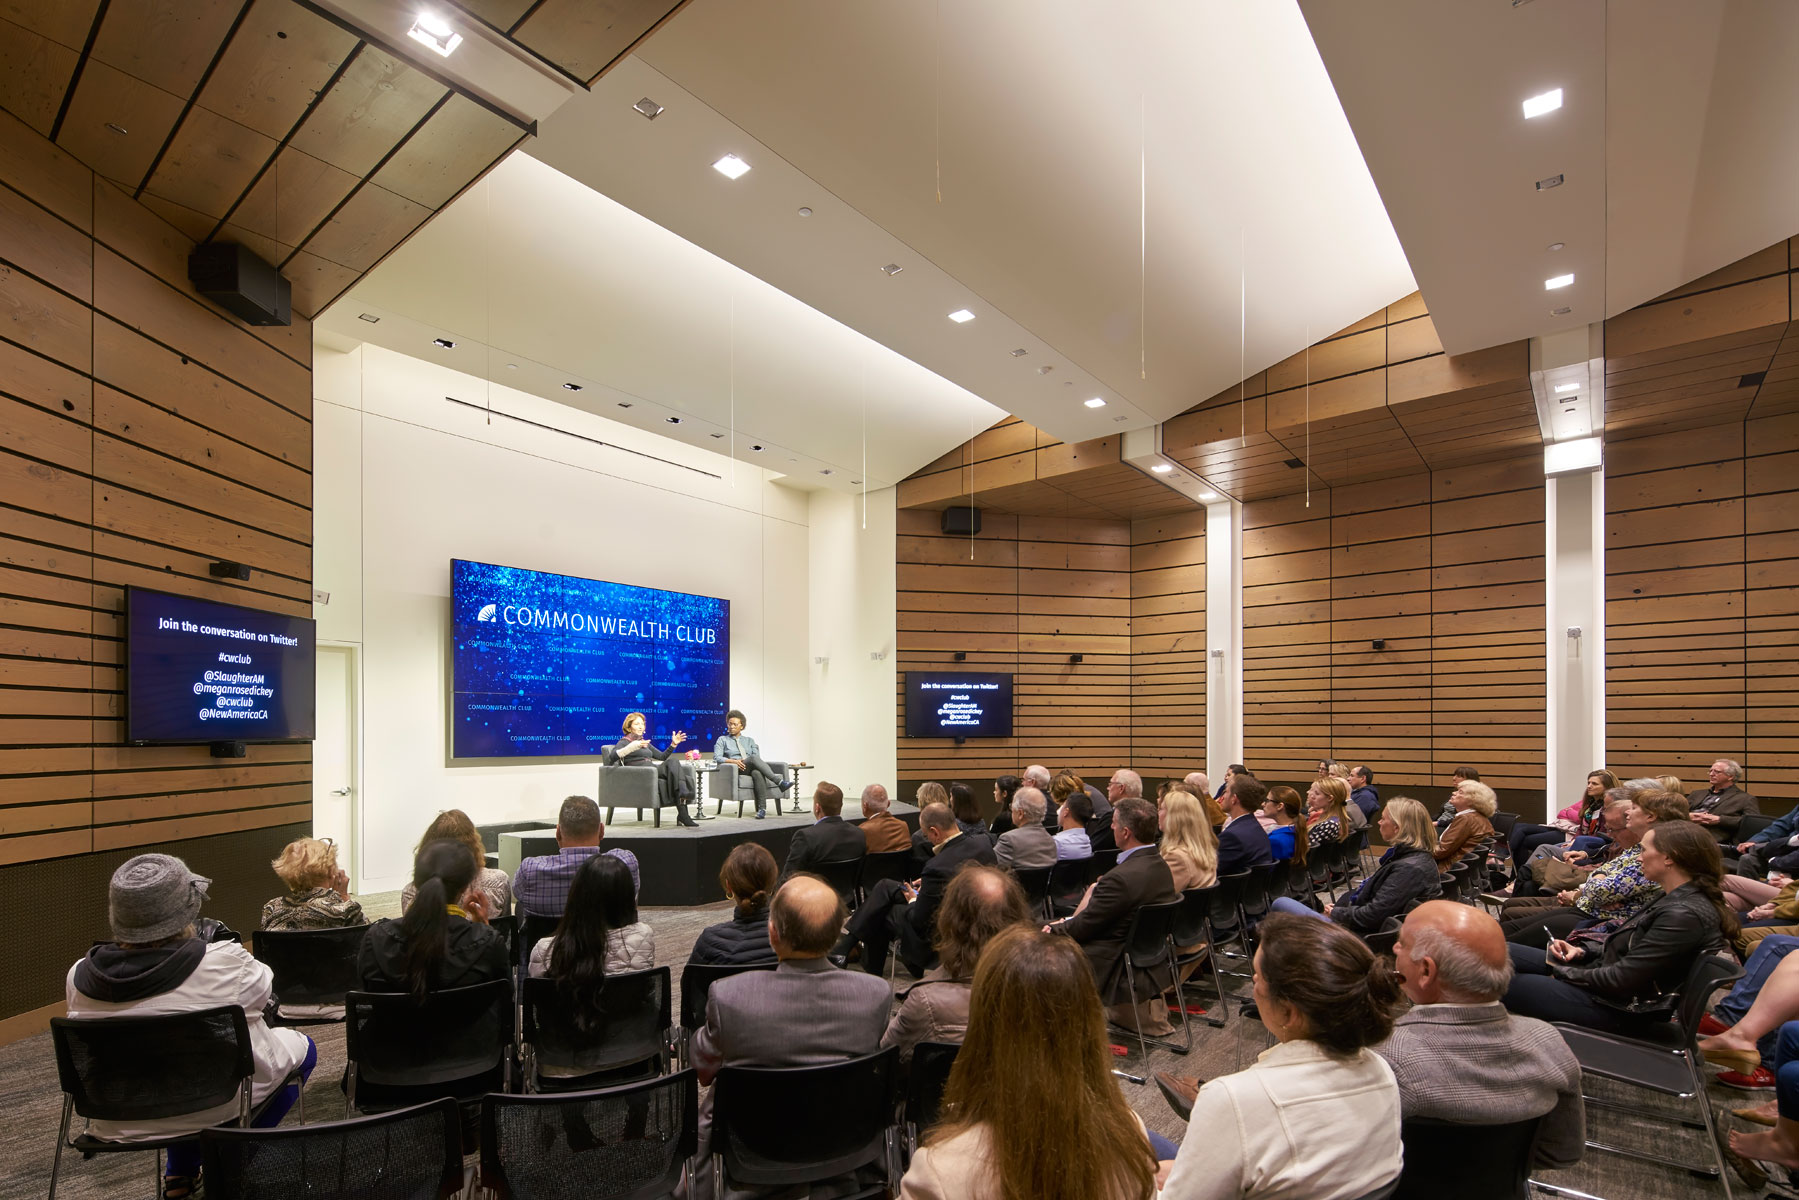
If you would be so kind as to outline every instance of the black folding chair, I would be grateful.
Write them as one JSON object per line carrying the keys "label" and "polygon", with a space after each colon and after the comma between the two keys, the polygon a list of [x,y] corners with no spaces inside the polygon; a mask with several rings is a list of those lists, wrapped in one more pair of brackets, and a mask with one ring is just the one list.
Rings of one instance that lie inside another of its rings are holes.
{"label": "black folding chair", "polygon": [[378,1115],[297,1127],[262,1130],[210,1129],[201,1133],[205,1193],[212,1200],[312,1200],[321,1196],[353,1197],[357,1200],[446,1200],[462,1190],[463,1176],[459,1110],[455,1102],[446,1098]]}
{"label": "black folding chair", "polygon": [[1115,848],[1102,850],[1096,850],[1089,859],[1083,860],[1087,865],[1087,877],[1086,882],[1090,884],[1097,881],[1100,876],[1108,872],[1116,866],[1121,851]]}
{"label": "black folding chair", "polygon": [[1502,842],[1509,842],[1510,835],[1518,822],[1522,819],[1520,814],[1501,811],[1496,811],[1491,818],[1490,822]]}
{"label": "black folding chair", "polygon": [[1343,852],[1342,843],[1327,841],[1320,845],[1309,848],[1307,862],[1310,888],[1314,902],[1321,894],[1333,900],[1338,889],[1337,876],[1341,867]]}
{"label": "black folding chair", "polygon": [[[1183,971],[1204,959],[1208,962],[1217,996],[1214,1011],[1222,1012],[1226,1009],[1227,1001],[1215,951],[1215,937],[1210,926],[1210,915],[1216,884],[1213,888],[1191,889],[1183,893],[1181,906],[1176,915],[1170,934],[1173,964],[1178,980]],[[1208,1012],[1205,1016],[1207,1023],[1214,1028],[1223,1027],[1225,1018]],[[1177,984],[1176,992],[1182,1008],[1186,1009],[1185,980]],[[1196,949],[1182,954],[1180,946],[1200,946]]]}
{"label": "black folding chair", "polygon": [[876,1165],[883,1169],[880,1183],[853,1192],[842,1199],[885,1197],[895,1183],[891,1136],[897,1101],[897,1045],[864,1057],[816,1067],[778,1068],[722,1067],[714,1079],[711,1151],[715,1173],[715,1194],[723,1194],[725,1184],[783,1188],[820,1182]]}
{"label": "black folding chair", "polygon": [[1052,866],[1048,886],[1048,903],[1051,918],[1072,910],[1089,882],[1089,858],[1060,859]]}
{"label": "black folding chair", "polygon": [[916,863],[912,851],[908,849],[895,851],[868,854],[864,856],[858,881],[861,897],[865,900],[869,891],[881,880],[890,879],[900,882],[907,882],[918,877]]}
{"label": "black folding chair", "polygon": [[662,1074],[669,1062],[672,1002],[669,966],[610,975],[603,982],[594,1011],[584,1014],[575,1010],[557,980],[541,977],[524,979],[521,994],[524,1044],[529,1048],[526,1086],[538,1092],[579,1090],[638,1081]]}
{"label": "black folding chair", "polygon": [[[263,930],[254,934],[252,954],[271,969],[273,994],[280,1007],[274,1024],[299,1025],[341,1022],[345,994],[359,983],[357,958],[368,924],[338,928],[296,931]],[[316,1010],[311,1012],[293,1011],[303,1008]]]}
{"label": "black folding chair", "polygon": [[501,934],[506,940],[508,961],[513,962],[518,961],[516,950],[518,938],[518,921],[516,916],[512,913],[488,918],[488,927]]}
{"label": "black folding chair", "polygon": [[1364,943],[1375,953],[1392,957],[1400,931],[1397,927],[1389,930],[1380,930],[1363,935]]}
{"label": "black folding chair", "polygon": [[1505,1124],[1479,1125],[1415,1118],[1402,1122],[1403,1167],[1394,1200],[1438,1200],[1449,1196],[1459,1200],[1529,1200],[1528,1178],[1543,1117]]}
{"label": "black folding chair", "polygon": [[515,960],[522,974],[528,971],[530,958],[536,944],[541,941],[553,937],[561,921],[560,917],[521,912],[518,916],[518,924],[514,942]]}
{"label": "black folding chair", "polygon": [[[1165,1038],[1146,1036],[1141,1027],[1141,1015],[1136,1006],[1135,974],[1145,972],[1153,986],[1157,971],[1167,973],[1168,989],[1178,991],[1178,979],[1173,966],[1174,949],[1171,934],[1183,902],[1179,899],[1170,902],[1141,905],[1133,912],[1127,928],[1123,962],[1125,970],[1123,978],[1125,996],[1133,1005],[1133,1017],[1141,1054],[1147,1062],[1147,1044],[1153,1044],[1180,1054],[1189,1053],[1192,1047],[1192,1030],[1183,1004],[1181,1008],[1181,1024],[1185,1036],[1184,1045]],[[1116,982],[1107,1001],[1110,1005],[1120,1003]]]}
{"label": "black folding chair", "polygon": [[1040,909],[1044,911],[1046,920],[1054,919],[1049,907],[1050,883],[1054,866],[1047,866],[1039,868],[1014,869],[1012,873],[1023,890],[1029,911]]}
{"label": "black folding chair", "polygon": [[[1581,1065],[1583,1073],[1695,1102],[1700,1112],[1700,1121],[1676,1118],[1678,1124],[1689,1129],[1703,1129],[1714,1166],[1705,1169],[1671,1157],[1627,1148],[1588,1138],[1586,1146],[1683,1170],[1708,1178],[1722,1178],[1725,1167],[1707,1094],[1703,1057],[1696,1045],[1699,1024],[1711,993],[1743,976],[1743,967],[1722,957],[1701,956],[1693,965],[1675,1003],[1676,1021],[1646,1023],[1639,1037],[1607,1033],[1557,1021],[1555,1025]],[[1585,1096],[1585,1106],[1630,1113],[1639,1119],[1647,1114],[1642,1108]]]}
{"label": "black folding chair", "polygon": [[[153,1151],[156,1191],[160,1195],[163,1149],[195,1140],[196,1133],[142,1140],[116,1141],[84,1133],[70,1140],[71,1117],[132,1124],[199,1113],[236,1102],[236,1122],[247,1125],[252,1115],[252,1085],[255,1069],[246,1013],[238,1006],[223,1006],[194,1012],[165,1015],[50,1019],[52,1040],[64,1101],[48,1194],[54,1200],[65,1145],[90,1158],[97,1154]],[[296,1071],[282,1085],[300,1082]],[[298,1116],[304,1122],[303,1088]],[[264,1107],[280,1094],[280,1088],[264,1101]]]}
{"label": "black folding chair", "polygon": [[680,1024],[680,1051],[682,1063],[688,1063],[687,1046],[693,1032],[705,1024],[707,1001],[711,987],[717,980],[748,971],[772,971],[779,965],[772,960],[765,963],[746,964],[710,965],[689,963],[683,969],[680,986],[679,1016]]}
{"label": "black folding chair", "polygon": [[674,1194],[684,1168],[694,1165],[698,1149],[698,1086],[696,1072],[688,1070],[623,1087],[549,1095],[488,1095],[483,1098],[481,1116],[481,1186],[503,1200],[657,1200]]}
{"label": "black folding chair", "polygon": [[1273,896],[1277,893],[1275,882],[1278,863],[1249,868],[1243,881],[1238,901],[1238,923],[1246,939],[1245,945],[1248,949],[1253,944],[1256,925],[1269,913]]}
{"label": "black folding chair", "polygon": [[493,1090],[510,1090],[516,1078],[513,982],[510,977],[466,987],[429,992],[421,1004],[409,993],[348,992],[346,999],[347,1103],[352,1110],[366,1112],[386,1111],[445,1096],[465,1102]]}
{"label": "black folding chair", "polygon": [[961,1044],[925,1041],[915,1044],[907,1077],[904,1122],[908,1155],[915,1153],[921,1133],[936,1122],[949,1076]]}
{"label": "black folding chair", "polygon": [[850,909],[857,907],[857,893],[863,857],[849,859],[829,860],[814,864],[811,870],[829,884]]}

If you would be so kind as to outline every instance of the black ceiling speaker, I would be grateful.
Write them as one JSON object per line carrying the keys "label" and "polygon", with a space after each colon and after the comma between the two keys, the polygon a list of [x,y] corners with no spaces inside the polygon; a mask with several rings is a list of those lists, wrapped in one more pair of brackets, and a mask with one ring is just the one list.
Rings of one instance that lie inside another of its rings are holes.
{"label": "black ceiling speaker", "polygon": [[941,520],[941,530],[945,535],[960,536],[971,536],[980,534],[982,526],[982,512],[978,507],[966,506],[957,506],[944,509]]}
{"label": "black ceiling speaker", "polygon": [[218,242],[198,245],[188,259],[188,278],[197,291],[252,326],[287,326],[291,324],[291,284],[275,268],[240,244]]}

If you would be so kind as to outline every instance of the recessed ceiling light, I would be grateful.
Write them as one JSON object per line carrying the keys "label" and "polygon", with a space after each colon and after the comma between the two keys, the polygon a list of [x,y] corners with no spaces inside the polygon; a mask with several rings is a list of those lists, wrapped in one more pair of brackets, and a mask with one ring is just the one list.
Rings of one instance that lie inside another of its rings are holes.
{"label": "recessed ceiling light", "polygon": [[381,318],[377,315],[365,312],[359,314],[359,319],[372,324],[380,322]]}
{"label": "recessed ceiling light", "polygon": [[1563,103],[1563,91],[1559,87],[1529,98],[1523,101],[1523,114],[1526,119],[1536,118],[1561,108]]}
{"label": "recessed ceiling light", "polygon": [[1198,499],[1204,502],[1212,501],[1218,499],[1217,493],[1209,490],[1199,492]]}
{"label": "recessed ceiling light", "polygon": [[809,207],[803,206],[797,209],[797,214],[803,218],[812,216],[813,210]]}
{"label": "recessed ceiling light", "polygon": [[1131,419],[1126,415],[1121,414],[1113,418],[1114,423],[1123,423]]}
{"label": "recessed ceiling light", "polygon": [[833,474],[835,470],[828,468],[819,470],[820,475],[829,476]]}
{"label": "recessed ceiling light", "polygon": [[455,348],[456,344],[453,340],[441,337],[437,337],[432,340],[432,344],[441,348],[447,349],[451,349]]}
{"label": "recessed ceiling light", "polygon": [[1016,348],[1010,351],[1011,357],[1022,357],[1027,354],[1027,350],[1023,348]]}
{"label": "recessed ceiling light", "polygon": [[664,111],[664,107],[647,97],[643,97],[631,106],[647,119],[653,120]]}
{"label": "recessed ceiling light", "polygon": [[958,324],[965,323],[974,319],[976,315],[971,311],[965,308],[959,309],[948,314],[948,319]]}
{"label": "recessed ceiling light", "polygon": [[461,43],[463,39],[447,22],[435,14],[421,11],[408,32],[409,37],[427,46],[442,56],[448,57]]}
{"label": "recessed ceiling light", "polygon": [[764,446],[760,444],[753,444],[751,448],[753,452],[760,452],[764,450]]}
{"label": "recessed ceiling light", "polygon": [[1551,252],[1558,252],[1565,248],[1565,243],[1561,242],[1555,242],[1548,245],[1547,250]]}
{"label": "recessed ceiling light", "polygon": [[1550,277],[1544,281],[1545,290],[1555,290],[1569,286],[1574,282],[1575,278],[1574,274],[1569,273]]}
{"label": "recessed ceiling light", "polygon": [[121,136],[125,136],[129,134],[129,130],[112,122],[105,122],[104,126],[108,131]]}
{"label": "recessed ceiling light", "polygon": [[862,481],[858,480],[851,480],[852,485],[860,485]]}
{"label": "recessed ceiling light", "polygon": [[1107,403],[1103,398],[1095,397],[1089,399],[1084,402],[1085,407],[1092,409],[1103,408]]}
{"label": "recessed ceiling light", "polygon": [[561,385],[564,389],[576,392],[583,390],[583,386],[572,382],[566,382]]}
{"label": "recessed ceiling light", "polygon": [[1554,389],[1555,394],[1562,395],[1578,391],[1580,386],[1578,383],[1574,382],[1557,384]]}
{"label": "recessed ceiling light", "polygon": [[1050,365],[1042,365],[1037,368],[1037,373],[1041,375],[1046,375],[1053,371],[1054,367]]}
{"label": "recessed ceiling light", "polygon": [[717,439],[721,439],[724,437],[724,433],[714,432],[710,434],[710,438]]}
{"label": "recessed ceiling light", "polygon": [[1586,437],[1574,440],[1552,443],[1545,446],[1545,475],[1555,475],[1598,468],[1602,462],[1602,443],[1599,437]]}
{"label": "recessed ceiling light", "polygon": [[631,402],[617,402],[617,406],[623,409],[628,409],[634,406]]}
{"label": "recessed ceiling light", "polygon": [[514,363],[506,363],[506,369],[511,370],[518,370],[518,364]]}
{"label": "recessed ceiling light", "polygon": [[882,272],[890,277],[901,273],[904,269],[901,265],[890,263],[879,268]]}
{"label": "recessed ceiling light", "polygon": [[1551,310],[1552,315],[1559,316],[1564,316],[1570,314],[1572,310],[1567,306],[1562,306]]}
{"label": "recessed ceiling light", "polygon": [[683,419],[677,416],[670,416],[665,418],[666,423],[673,424],[680,424]]}
{"label": "recessed ceiling light", "polygon": [[1552,189],[1561,186],[1564,181],[1564,174],[1558,174],[1542,179],[1535,183],[1535,188],[1540,191]]}
{"label": "recessed ceiling light", "polygon": [[733,180],[740,178],[751,169],[750,165],[735,154],[728,154],[715,161],[712,165],[715,170]]}
{"label": "recessed ceiling light", "polygon": [[1161,474],[1166,474],[1172,472],[1173,468],[1171,465],[1163,463],[1161,464],[1156,464],[1151,468],[1154,473]]}

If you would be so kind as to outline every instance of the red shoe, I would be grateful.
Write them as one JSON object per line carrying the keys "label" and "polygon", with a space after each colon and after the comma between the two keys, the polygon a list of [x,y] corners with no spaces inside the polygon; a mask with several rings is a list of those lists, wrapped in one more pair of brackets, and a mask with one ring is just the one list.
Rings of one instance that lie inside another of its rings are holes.
{"label": "red shoe", "polygon": [[1731,1071],[1722,1072],[1714,1078],[1716,1083],[1740,1090],[1772,1090],[1776,1084],[1776,1077],[1767,1067],[1758,1067],[1751,1073],[1747,1074]]}
{"label": "red shoe", "polygon": [[1698,1029],[1700,1036],[1717,1036],[1732,1027],[1721,1022],[1709,1013],[1702,1016]]}

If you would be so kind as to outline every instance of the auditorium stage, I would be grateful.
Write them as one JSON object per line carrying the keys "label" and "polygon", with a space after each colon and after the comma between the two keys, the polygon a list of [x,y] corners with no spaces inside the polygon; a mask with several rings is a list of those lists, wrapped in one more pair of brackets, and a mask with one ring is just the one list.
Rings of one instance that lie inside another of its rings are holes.
{"label": "auditorium stage", "polygon": [[[726,803],[723,817],[703,821],[693,830],[676,825],[672,808],[663,810],[661,828],[655,828],[647,810],[641,819],[623,810],[605,828],[604,847],[630,850],[639,859],[641,884],[639,903],[651,906],[691,906],[725,899],[716,878],[731,849],[741,842],[754,841],[769,849],[778,864],[784,863],[794,831],[812,823],[810,807],[776,816],[771,802],[766,820],[756,821],[746,805],[744,818],[737,818],[735,803]],[[496,836],[500,867],[512,875],[520,858],[555,852],[554,818],[538,828],[511,827]],[[916,831],[918,808],[895,801],[891,812]],[[859,803],[846,798],[843,819],[859,823],[861,818]],[[709,802],[708,815],[717,806]]]}

